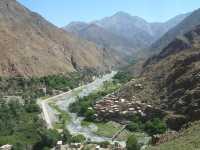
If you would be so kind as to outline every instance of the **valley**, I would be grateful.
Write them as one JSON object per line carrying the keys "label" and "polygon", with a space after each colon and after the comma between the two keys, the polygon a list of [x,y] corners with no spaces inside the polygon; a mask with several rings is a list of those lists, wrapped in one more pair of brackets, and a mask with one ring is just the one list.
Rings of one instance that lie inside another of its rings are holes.
{"label": "valley", "polygon": [[[136,3],[132,1],[129,7],[126,2],[97,1],[101,5],[85,2],[78,8],[74,1],[47,2],[43,1],[39,4],[37,2],[21,0],[0,0],[0,149],[5,150],[133,150],[200,150],[200,121],[200,10],[195,2],[187,2],[194,6],[189,9],[189,5],[181,1],[186,7],[177,7],[179,3],[173,4],[167,1],[164,7],[162,2],[155,5],[145,5],[142,0]],[[114,4],[123,10],[113,8]],[[182,12],[176,8],[183,9]],[[143,5],[134,5],[139,3]],[[75,18],[79,20],[74,22]]]}
{"label": "valley", "polygon": [[[116,122],[109,121],[105,122],[86,121],[85,118],[77,115],[78,112],[74,113],[70,112],[73,106],[72,104],[76,102],[78,98],[82,98],[86,97],[92,93],[100,90],[104,85],[105,87],[105,82],[111,82],[108,80],[114,80],[112,79],[117,73],[113,71],[113,72],[100,78],[94,79],[96,80],[90,83],[61,94],[45,99],[39,99],[38,102],[41,107],[43,111],[43,118],[46,123],[48,128],[57,129],[60,133],[66,128],[73,135],[83,135],[87,140],[87,141],[100,143],[103,142],[109,142],[113,144],[117,142],[123,147],[125,148],[127,139],[132,133],[126,129],[124,129],[125,126]],[[150,139],[150,137],[143,133],[138,132],[136,134],[139,139],[141,144],[147,144]]]}

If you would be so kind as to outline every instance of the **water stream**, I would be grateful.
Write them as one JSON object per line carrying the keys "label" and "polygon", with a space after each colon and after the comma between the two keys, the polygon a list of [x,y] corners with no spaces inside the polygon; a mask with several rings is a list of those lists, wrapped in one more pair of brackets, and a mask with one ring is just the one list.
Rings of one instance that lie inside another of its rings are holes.
{"label": "water stream", "polygon": [[[69,112],[69,108],[70,104],[75,102],[78,95],[78,97],[81,97],[88,96],[88,95],[101,87],[105,81],[108,81],[112,79],[112,77],[117,73],[113,71],[112,73],[106,75],[101,78],[98,78],[94,81],[93,82],[83,86],[75,89],[68,93],[69,94],[64,95],[55,101],[56,105],[61,109],[70,115],[71,119],[69,125],[68,123],[67,128],[71,133],[72,134],[81,134],[85,136],[86,138],[91,140],[92,141],[96,142],[109,141],[113,143],[113,142],[110,138],[99,136],[94,133],[92,128],[83,126],[82,127],[81,123],[84,118],[82,117],[78,117],[77,114]],[[125,145],[125,142],[123,141],[116,141],[123,145]]]}

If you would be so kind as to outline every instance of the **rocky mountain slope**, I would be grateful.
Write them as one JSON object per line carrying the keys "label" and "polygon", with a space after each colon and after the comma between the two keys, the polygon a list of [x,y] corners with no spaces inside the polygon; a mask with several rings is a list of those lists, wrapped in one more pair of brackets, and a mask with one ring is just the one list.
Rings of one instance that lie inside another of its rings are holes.
{"label": "rocky mountain slope", "polygon": [[39,15],[27,9],[21,5],[15,0],[1,0],[0,3],[0,76],[14,76],[18,75],[27,76],[42,76],[50,74],[64,73],[74,71],[81,69],[85,67],[92,68],[96,68],[104,70],[116,63],[114,57],[110,57],[110,54],[106,52],[106,49],[97,48],[95,44],[78,38],[58,28],[47,21]]}
{"label": "rocky mountain slope", "polygon": [[160,101],[163,109],[170,110],[176,113],[184,116],[186,120],[196,120],[200,119],[199,115],[200,111],[200,103],[199,99],[200,95],[199,87],[200,75],[199,73],[200,69],[200,50],[199,52],[200,44],[200,26],[197,26],[189,32],[185,34],[181,37],[176,39],[172,42],[157,55],[153,57],[146,62],[146,65],[144,70],[143,75],[155,82],[157,87],[159,88]]}
{"label": "rocky mountain slope", "polygon": [[95,24],[77,23],[71,23],[67,27],[63,28],[67,31],[71,32],[77,36],[93,42],[97,44],[99,47],[104,48],[108,48],[112,53],[112,51],[117,54],[119,55],[123,55],[124,57],[131,56],[132,52],[137,48],[132,42],[127,40],[127,39],[113,33],[112,33],[105,29]]}
{"label": "rocky mountain slope", "polygon": [[65,30],[70,32],[78,36],[87,40],[92,41],[99,45],[101,47],[105,47],[113,51],[118,52],[118,56],[125,56],[133,54],[149,46],[163,35],[170,29],[182,21],[188,14],[179,15],[173,18],[166,22],[162,23],[150,23],[139,17],[133,16],[123,12],[118,12],[112,16],[91,23],[77,22],[71,22],[68,26],[64,27]]}
{"label": "rocky mountain slope", "polygon": [[[101,26],[109,31],[118,35],[120,35],[132,41],[132,42],[137,39],[139,40],[135,42],[137,42],[141,43],[141,47],[145,47],[149,46],[150,43],[154,42],[154,40],[158,39],[167,32],[167,31],[175,26],[183,20],[188,14],[183,14],[176,16],[173,18],[165,22],[161,23],[157,22],[153,23],[148,22],[142,18],[136,16],[132,16],[127,13],[123,12],[119,12],[111,16],[95,22],[97,25]],[[146,40],[145,42],[144,44],[144,40]]]}
{"label": "rocky mountain slope", "polygon": [[180,150],[195,150],[200,148],[200,144],[199,146],[200,140],[200,122],[198,121],[196,122],[191,124],[189,128],[185,129],[184,129],[179,133],[178,137],[165,143],[159,145],[147,147],[146,149],[149,150],[175,150],[173,149]]}
{"label": "rocky mountain slope", "polygon": [[95,23],[100,26],[104,28],[112,33],[123,37],[131,41],[137,48],[141,48],[145,47],[151,43],[151,40],[153,37],[150,30],[149,25],[145,20],[139,17],[129,15],[129,14],[123,12],[119,12],[110,17],[105,18],[99,21],[96,21]]}
{"label": "rocky mountain slope", "polygon": [[190,14],[179,24],[170,30],[161,38],[151,45],[150,50],[153,53],[157,52],[158,53],[164,48],[177,37],[180,36],[194,28],[196,26],[200,24],[200,9],[199,9],[195,11]]}
{"label": "rocky mountain slope", "polygon": [[166,120],[169,127],[176,130],[180,129],[184,124],[190,121],[200,120],[200,103],[199,99],[200,95],[200,50],[199,52],[200,44],[200,26],[196,26],[190,31],[185,34],[181,37],[176,39],[172,42],[158,54],[147,60],[143,67],[143,70],[139,77],[134,80],[130,82],[121,89],[119,93],[120,97],[123,97],[127,99],[131,99],[133,98],[144,103],[146,103],[161,111],[166,116]]}

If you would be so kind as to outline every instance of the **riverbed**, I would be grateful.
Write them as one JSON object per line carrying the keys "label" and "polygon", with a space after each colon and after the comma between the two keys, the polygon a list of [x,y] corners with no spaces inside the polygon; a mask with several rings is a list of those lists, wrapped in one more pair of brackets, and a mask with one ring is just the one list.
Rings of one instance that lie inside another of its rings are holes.
{"label": "riverbed", "polygon": [[82,117],[78,117],[77,114],[69,112],[69,108],[70,104],[74,103],[77,99],[77,97],[81,97],[88,96],[88,95],[102,87],[104,82],[107,81],[112,80],[112,78],[117,72],[114,71],[109,74],[105,75],[100,78],[97,78],[92,82],[88,84],[74,89],[68,92],[49,98],[41,102],[42,107],[44,116],[44,119],[47,123],[49,128],[53,128],[53,124],[57,122],[58,121],[56,118],[58,112],[49,105],[51,102],[55,105],[60,109],[70,115],[70,120],[66,127],[70,132],[73,135],[81,134],[85,136],[86,138],[92,140],[90,141],[97,142],[108,141],[112,143],[114,142],[118,142],[123,145],[125,145],[125,141],[114,141],[110,138],[96,135],[93,131],[94,131],[95,126],[85,127],[87,126],[82,126],[81,123],[84,118]]}

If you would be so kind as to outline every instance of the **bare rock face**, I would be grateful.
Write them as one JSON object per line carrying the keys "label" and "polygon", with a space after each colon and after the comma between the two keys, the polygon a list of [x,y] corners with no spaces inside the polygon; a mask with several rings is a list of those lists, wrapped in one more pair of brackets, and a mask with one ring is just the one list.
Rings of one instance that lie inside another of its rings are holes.
{"label": "bare rock face", "polygon": [[[75,63],[77,68],[85,68],[83,67],[93,68],[101,70],[105,70],[111,67],[116,62],[114,58],[108,55],[107,54],[105,58],[104,50],[96,47],[96,45],[90,42],[82,40],[71,35],[53,25],[37,14],[28,10],[24,7],[14,0],[1,0],[0,3],[0,76],[14,76],[18,75],[27,76],[42,76],[50,74],[64,73],[66,72],[77,71],[73,64]],[[73,57],[73,63],[71,58]]]}

